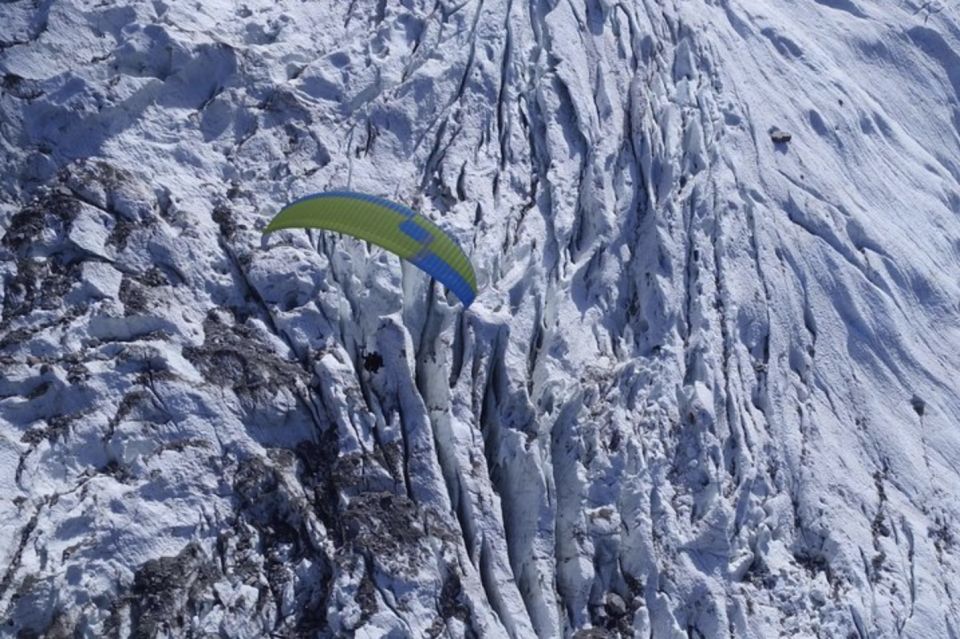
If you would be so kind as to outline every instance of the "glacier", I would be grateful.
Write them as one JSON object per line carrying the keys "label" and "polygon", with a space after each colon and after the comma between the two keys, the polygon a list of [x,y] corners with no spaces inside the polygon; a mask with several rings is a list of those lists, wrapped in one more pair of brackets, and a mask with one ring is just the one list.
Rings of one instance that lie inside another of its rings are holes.
{"label": "glacier", "polygon": [[[561,0],[142,1],[6,0],[0,10],[0,635],[14,637],[642,637],[688,639],[723,637],[960,637],[960,223],[960,3],[947,1]],[[481,295],[465,312],[451,293],[385,251],[347,237],[310,230],[260,234],[269,219],[292,198],[335,187],[367,192],[409,203],[456,237],[476,266]]]}

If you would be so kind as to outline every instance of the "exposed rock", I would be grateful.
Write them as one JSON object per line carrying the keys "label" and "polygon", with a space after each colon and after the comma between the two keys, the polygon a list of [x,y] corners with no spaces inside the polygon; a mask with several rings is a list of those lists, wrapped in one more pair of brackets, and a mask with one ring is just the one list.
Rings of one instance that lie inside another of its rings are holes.
{"label": "exposed rock", "polygon": [[772,141],[776,144],[786,144],[792,140],[792,134],[782,131],[778,129],[774,129],[770,134]]}

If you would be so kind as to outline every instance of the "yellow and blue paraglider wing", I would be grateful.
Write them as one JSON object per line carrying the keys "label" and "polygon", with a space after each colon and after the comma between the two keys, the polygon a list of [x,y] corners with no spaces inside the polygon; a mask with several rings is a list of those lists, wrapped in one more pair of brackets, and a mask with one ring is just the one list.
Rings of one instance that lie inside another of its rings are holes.
{"label": "yellow and blue paraglider wing", "polygon": [[475,274],[468,258],[452,238],[436,225],[407,207],[379,197],[344,191],[337,191],[311,195],[300,199],[285,207],[265,228],[265,233],[288,228],[316,228],[344,233],[374,243],[409,261],[448,287],[468,307],[478,293]]}

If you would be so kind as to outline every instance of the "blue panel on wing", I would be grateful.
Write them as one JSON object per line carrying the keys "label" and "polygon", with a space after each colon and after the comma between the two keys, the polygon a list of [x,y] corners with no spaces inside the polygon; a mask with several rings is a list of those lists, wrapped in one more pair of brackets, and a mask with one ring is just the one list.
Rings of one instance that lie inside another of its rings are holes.
{"label": "blue panel on wing", "polygon": [[450,289],[463,303],[465,307],[469,306],[476,296],[476,292],[472,286],[454,269],[435,254],[430,252],[423,256],[411,261]]}
{"label": "blue panel on wing", "polygon": [[425,243],[432,238],[431,234],[413,221],[412,219],[408,219],[399,224],[399,229],[405,234],[410,237],[415,241],[421,244]]}

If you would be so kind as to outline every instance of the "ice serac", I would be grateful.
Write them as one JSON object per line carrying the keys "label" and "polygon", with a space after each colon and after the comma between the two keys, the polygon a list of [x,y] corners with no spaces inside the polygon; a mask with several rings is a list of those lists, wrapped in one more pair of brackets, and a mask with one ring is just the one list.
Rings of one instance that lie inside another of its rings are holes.
{"label": "ice serac", "polygon": [[[697,637],[959,637],[960,408],[960,3],[820,0],[799,3],[509,0],[93,3],[0,2],[0,624],[12,636]],[[387,252],[338,234],[296,230],[261,238],[262,225],[292,198],[330,188],[372,193],[411,205],[455,236],[476,266],[480,295],[465,313],[454,296]]]}

